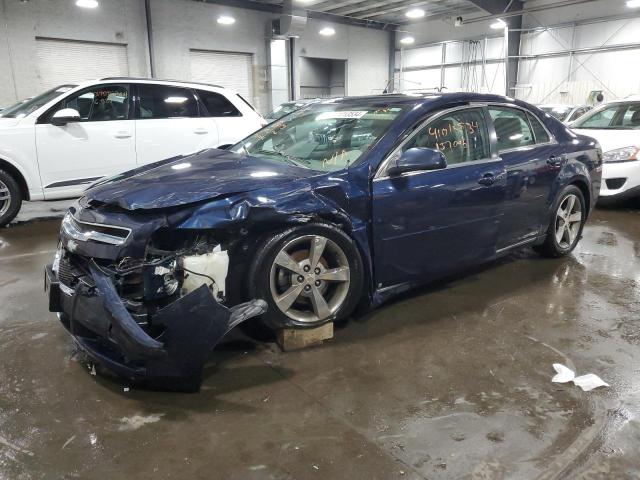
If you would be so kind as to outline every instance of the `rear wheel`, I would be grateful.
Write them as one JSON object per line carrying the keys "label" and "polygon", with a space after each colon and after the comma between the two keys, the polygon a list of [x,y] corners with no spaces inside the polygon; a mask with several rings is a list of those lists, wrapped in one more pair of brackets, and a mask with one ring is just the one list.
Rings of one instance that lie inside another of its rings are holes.
{"label": "rear wheel", "polygon": [[315,327],[330,321],[345,319],[353,310],[359,300],[363,284],[363,270],[361,258],[353,240],[341,230],[329,225],[318,224],[290,229],[271,236],[260,248],[253,262],[250,274],[250,293],[252,297],[264,299],[270,306],[263,319],[270,328],[279,328],[284,326]]}
{"label": "rear wheel", "polygon": [[555,258],[567,255],[573,251],[577,245],[581,237],[586,217],[586,206],[583,194],[580,189],[575,186],[571,185],[563,189],[556,202],[554,212],[547,232],[547,236],[544,244],[536,249],[543,255]]}
{"label": "rear wheel", "polygon": [[3,227],[13,220],[21,208],[22,200],[23,195],[17,181],[8,173],[3,170],[0,170],[0,227]]}

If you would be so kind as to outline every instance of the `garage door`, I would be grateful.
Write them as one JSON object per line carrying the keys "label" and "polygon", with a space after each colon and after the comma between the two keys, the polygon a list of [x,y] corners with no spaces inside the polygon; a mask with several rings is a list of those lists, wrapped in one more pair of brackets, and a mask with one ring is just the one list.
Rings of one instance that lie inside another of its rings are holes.
{"label": "garage door", "polygon": [[252,84],[253,86],[252,69],[252,55],[241,53],[230,53],[196,50],[190,50],[190,72],[192,81],[219,85],[233,90],[239,93],[245,98],[249,100],[253,99]]}
{"label": "garage door", "polygon": [[37,70],[42,88],[47,89],[62,84],[113,76],[128,76],[128,62],[126,45],[61,40],[36,38],[37,50]]}

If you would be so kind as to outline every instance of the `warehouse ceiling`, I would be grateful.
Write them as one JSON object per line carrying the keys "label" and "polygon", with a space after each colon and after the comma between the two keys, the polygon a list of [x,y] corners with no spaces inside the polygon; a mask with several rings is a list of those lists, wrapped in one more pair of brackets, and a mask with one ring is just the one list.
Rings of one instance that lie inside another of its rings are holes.
{"label": "warehouse ceiling", "polygon": [[[430,0],[426,1],[406,0],[388,0],[384,1],[378,0],[335,0],[331,1],[317,0],[295,1],[295,4],[310,11],[353,18],[358,20],[371,21],[389,24],[402,24],[429,19],[474,14],[482,11],[472,1],[464,0]],[[281,0],[246,0],[250,3],[275,6],[280,6],[285,2]],[[412,20],[406,16],[407,11],[417,8],[425,11],[424,17]]]}

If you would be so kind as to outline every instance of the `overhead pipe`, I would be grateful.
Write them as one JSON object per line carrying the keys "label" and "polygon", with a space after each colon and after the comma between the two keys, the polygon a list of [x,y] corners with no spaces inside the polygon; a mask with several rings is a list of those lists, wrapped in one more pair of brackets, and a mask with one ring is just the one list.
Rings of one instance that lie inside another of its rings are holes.
{"label": "overhead pipe", "polygon": [[558,3],[533,7],[525,9],[515,10],[498,14],[484,16],[462,21],[463,25],[494,20],[520,16],[529,13],[531,13],[559,8],[591,3],[602,0],[566,0]]}

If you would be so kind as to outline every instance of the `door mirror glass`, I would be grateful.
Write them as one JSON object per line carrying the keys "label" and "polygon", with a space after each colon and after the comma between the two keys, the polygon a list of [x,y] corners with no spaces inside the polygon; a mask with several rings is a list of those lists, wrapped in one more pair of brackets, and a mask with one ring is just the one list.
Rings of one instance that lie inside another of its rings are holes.
{"label": "door mirror glass", "polygon": [[77,122],[81,121],[80,113],[76,110],[71,108],[65,108],[57,111],[52,117],[51,124],[58,126],[62,126],[73,122]]}
{"label": "door mirror glass", "polygon": [[440,151],[435,149],[420,147],[407,149],[388,170],[389,176],[397,176],[404,173],[418,171],[430,171],[443,169],[447,167],[446,156]]}

